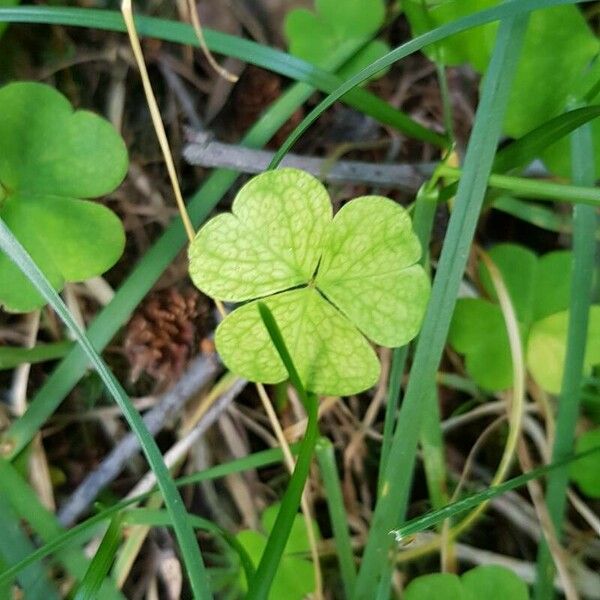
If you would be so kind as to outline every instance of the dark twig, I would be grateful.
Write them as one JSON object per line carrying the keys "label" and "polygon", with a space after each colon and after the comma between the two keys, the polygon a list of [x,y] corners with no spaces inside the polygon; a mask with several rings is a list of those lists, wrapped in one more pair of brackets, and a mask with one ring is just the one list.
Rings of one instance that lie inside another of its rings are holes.
{"label": "dark twig", "polygon": [[[100,491],[115,479],[123,469],[128,460],[140,449],[138,440],[133,433],[129,433],[116,445],[97,468],[87,476],[59,511],[58,517],[63,526],[71,526],[89,507]],[[145,414],[144,423],[152,435],[156,435],[168,420],[174,417],[183,407],[189,398],[216,376],[219,370],[219,365],[216,359],[199,356],[191,362],[186,372],[171,390],[165,393],[159,403]]]}

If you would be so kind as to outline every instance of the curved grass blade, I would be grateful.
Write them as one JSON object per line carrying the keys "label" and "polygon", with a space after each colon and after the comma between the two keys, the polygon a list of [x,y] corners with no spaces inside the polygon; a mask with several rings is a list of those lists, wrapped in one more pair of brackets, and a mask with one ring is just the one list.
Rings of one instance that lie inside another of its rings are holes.
{"label": "curved grass blade", "polygon": [[[56,516],[42,505],[37,497],[12,464],[0,458],[0,492],[10,503],[15,513],[30,526],[35,535],[47,543],[61,535],[61,527]],[[85,575],[89,562],[80,548],[60,546],[54,554],[54,558],[74,580],[81,580]],[[38,549],[19,562],[0,573],[0,585],[11,582],[22,568],[37,562],[30,558],[38,552]],[[98,600],[124,600],[123,596],[111,580],[106,579],[98,595]]]}
{"label": "curved grass blade", "polygon": [[[419,337],[408,385],[389,452],[387,466],[382,478],[381,493],[375,508],[372,524],[356,586],[355,599],[368,599],[376,588],[382,570],[385,566],[391,540],[389,533],[403,517],[408,499],[417,445],[424,414],[431,398],[430,387],[434,381],[445,343],[452,314],[485,194],[512,82],[527,24],[527,17],[509,18],[501,23],[491,61],[482,88],[482,93],[465,159],[463,174],[459,184],[455,205],[449,224],[421,333]],[[514,0],[502,6],[509,9],[524,5],[520,0]]]}
{"label": "curved grass blade", "polygon": [[[238,37],[204,29],[207,46],[213,52],[233,57],[281,74],[294,80],[303,82],[329,93],[337,88],[342,82],[338,77],[284,52]],[[120,12],[99,9],[35,6],[22,7],[0,8],[0,22],[54,24],[92,28],[120,32],[126,31]],[[345,100],[354,107],[414,138],[442,147],[446,146],[447,140],[441,135],[428,129],[366,90],[357,89]],[[135,21],[138,34],[142,37],[151,37],[184,44],[198,46],[199,42],[192,27],[188,24],[150,17],[136,16]]]}
{"label": "curved grass blade", "polygon": [[31,364],[63,358],[73,347],[74,343],[70,341],[62,341],[58,342],[37,345],[31,348],[15,347],[0,347],[0,370],[12,369],[23,363],[31,363]]}
{"label": "curved grass blade", "polygon": [[302,121],[292,132],[281,146],[274,156],[269,168],[274,169],[307,129],[319,118],[322,113],[352,90],[392,64],[425,47],[436,43],[450,36],[484,24],[521,15],[526,15],[535,10],[555,6],[589,2],[593,0],[521,0],[517,2],[510,0],[495,7],[477,12],[442,26],[416,37],[386,54],[347,80],[332,93],[320,102]]}
{"label": "curved grass blade", "polygon": [[419,517],[409,520],[401,527],[390,532],[397,542],[405,541],[409,537],[433,527],[445,520],[474,508],[485,502],[505,493],[522,487],[532,480],[537,479],[547,474],[557,472],[576,460],[595,453],[600,452],[600,447],[582,453],[573,454],[558,461],[542,466],[495,486],[490,487],[459,500],[451,503],[440,509],[431,511]]}
{"label": "curved grass blade", "polygon": [[125,392],[94,348],[91,342],[77,324],[61,299],[43,274],[3,221],[0,218],[0,247],[23,273],[49,303],[74,336],[92,363],[138,439],[150,466],[155,474],[167,508],[173,520],[173,525],[194,594],[200,598],[208,598],[212,597],[208,580],[194,532],[189,523],[182,500],[172,480],[159,449]]}
{"label": "curved grass blade", "polygon": [[505,173],[513,169],[525,166],[538,157],[541,151],[585,124],[600,116],[600,106],[595,105],[578,108],[562,114],[550,120],[508,145],[498,152],[494,161],[493,172]]}
{"label": "curved grass blade", "polygon": [[[189,515],[190,522],[194,528],[208,532],[223,539],[239,557],[242,567],[249,582],[256,572],[251,558],[244,546],[240,543],[236,537],[212,522],[196,515]],[[157,509],[140,508],[128,511],[123,516],[123,523],[130,525],[141,525],[155,527],[171,527],[172,523],[168,511]]]}
{"label": "curved grass blade", "polygon": [[90,564],[87,571],[80,584],[74,596],[74,600],[94,600],[97,596],[103,581],[106,577],[113,562],[121,540],[121,515],[117,514],[112,518],[109,526],[103,537],[99,547]]}
{"label": "curved grass blade", "polygon": [[[576,425],[579,414],[585,352],[588,335],[589,312],[592,301],[593,280],[596,267],[596,228],[598,222],[595,209],[589,206],[575,205],[573,213],[573,267],[571,283],[567,345],[563,377],[559,399],[552,459],[557,462],[573,451]],[[595,182],[594,147],[590,126],[586,125],[572,133],[573,182],[592,186]],[[546,498],[549,515],[560,540],[566,503],[566,493],[569,476],[568,469],[564,468],[552,473],[548,479]],[[537,565],[537,574],[534,597],[538,600],[551,600],[554,595],[554,567],[547,543],[542,542],[539,547]]]}
{"label": "curved grass blade", "polygon": [[[35,547],[23,530],[18,514],[14,511],[8,499],[0,494],[0,560],[7,565],[15,564],[34,551]],[[27,569],[22,571],[18,581],[24,597],[30,600],[59,600],[60,596],[54,584],[48,577],[44,565],[32,565]],[[13,592],[9,591],[3,596],[0,592],[0,597],[10,598]]]}
{"label": "curved grass blade", "polygon": [[[21,571],[30,565],[55,553],[61,549],[87,539],[93,534],[96,527],[117,513],[132,505],[146,500],[156,493],[156,487],[151,491],[119,502],[91,517],[59,535],[54,536],[52,540],[36,550],[16,564],[0,572],[0,585],[10,581]],[[174,482],[178,487],[210,480],[246,470],[263,467],[278,463],[283,460],[283,452],[277,448],[259,452],[252,455],[210,468],[198,473],[192,474],[178,479]],[[294,454],[298,451],[298,444],[294,444],[289,447]],[[0,464],[9,465],[5,462]]]}

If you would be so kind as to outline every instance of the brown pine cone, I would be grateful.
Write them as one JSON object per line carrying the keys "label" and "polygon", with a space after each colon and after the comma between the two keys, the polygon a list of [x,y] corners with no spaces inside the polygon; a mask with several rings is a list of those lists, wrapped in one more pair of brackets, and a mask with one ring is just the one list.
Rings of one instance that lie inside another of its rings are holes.
{"label": "brown pine cone", "polygon": [[179,378],[183,372],[190,358],[206,345],[203,340],[215,324],[211,316],[210,300],[195,289],[190,287],[183,290],[172,287],[153,293],[138,309],[128,324],[124,344],[124,350],[131,367],[130,377],[132,382],[136,382],[143,372],[147,373],[159,383],[164,384]]}

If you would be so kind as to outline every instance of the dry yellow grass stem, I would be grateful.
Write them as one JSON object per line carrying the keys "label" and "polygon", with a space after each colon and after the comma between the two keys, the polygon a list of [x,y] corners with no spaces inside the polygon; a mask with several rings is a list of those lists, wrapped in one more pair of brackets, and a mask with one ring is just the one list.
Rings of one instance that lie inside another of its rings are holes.
{"label": "dry yellow grass stem", "polygon": [[238,76],[231,73],[220,65],[218,64],[207,45],[205,40],[199,15],[195,0],[188,0],[188,12],[201,49],[204,55],[212,68],[222,77],[228,81],[234,83],[238,81]]}

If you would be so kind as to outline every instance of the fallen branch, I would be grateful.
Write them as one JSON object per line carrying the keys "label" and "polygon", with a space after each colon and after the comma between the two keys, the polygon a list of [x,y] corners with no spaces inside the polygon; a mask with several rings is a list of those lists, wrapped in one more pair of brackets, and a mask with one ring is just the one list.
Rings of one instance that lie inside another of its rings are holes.
{"label": "fallen branch", "polygon": [[[282,161],[281,166],[301,169],[330,183],[339,184],[361,184],[376,187],[398,189],[402,191],[414,193],[433,173],[436,163],[406,164],[376,164],[358,161],[343,161],[332,162],[327,159],[289,154]],[[190,164],[210,168],[229,168],[239,172],[256,174],[262,172],[268,168],[274,153],[220,142],[214,139],[210,132],[196,132],[193,141],[184,148],[183,155],[186,161]]]}
{"label": "fallen branch", "polygon": [[[66,527],[71,526],[89,507],[100,491],[113,481],[123,469],[132,456],[140,450],[138,439],[133,433],[126,434],[104,459],[97,468],[86,477],[59,511],[58,517],[62,525]],[[216,359],[199,356],[191,362],[186,372],[170,391],[165,393],[159,403],[144,415],[144,422],[150,433],[154,436],[161,430],[165,423],[179,412],[190,398],[215,377],[220,368]]]}

